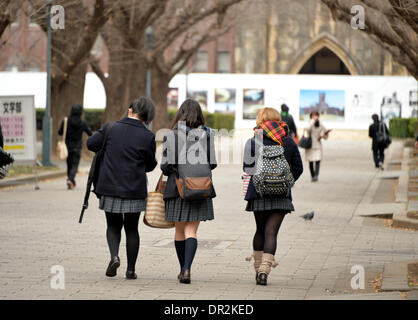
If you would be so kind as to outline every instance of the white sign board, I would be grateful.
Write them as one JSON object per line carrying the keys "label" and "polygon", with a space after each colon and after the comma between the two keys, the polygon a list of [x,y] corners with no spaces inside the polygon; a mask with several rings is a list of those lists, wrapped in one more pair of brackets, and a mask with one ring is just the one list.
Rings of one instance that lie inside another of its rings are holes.
{"label": "white sign board", "polygon": [[4,141],[4,148],[7,152],[11,153],[16,161],[36,161],[36,117],[34,105],[34,95],[30,96],[0,96],[0,120]]}

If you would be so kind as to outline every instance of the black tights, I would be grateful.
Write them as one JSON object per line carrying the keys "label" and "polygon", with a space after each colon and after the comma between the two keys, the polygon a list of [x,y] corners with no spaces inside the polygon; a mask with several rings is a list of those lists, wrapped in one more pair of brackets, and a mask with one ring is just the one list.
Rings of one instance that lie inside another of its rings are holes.
{"label": "black tights", "polygon": [[121,239],[121,230],[123,226],[125,230],[126,240],[126,246],[128,265],[127,270],[135,271],[135,266],[138,254],[140,242],[138,227],[140,213],[127,213],[123,214],[106,212],[107,228],[106,235],[111,257],[118,256],[119,252],[119,247]]}
{"label": "black tights", "polygon": [[[317,178],[319,176],[320,162],[321,161],[314,161],[316,162],[311,161],[310,160],[309,165],[311,176],[313,179],[316,175]],[[315,163],[315,167],[314,169],[314,165]]]}
{"label": "black tights", "polygon": [[268,253],[274,255],[276,251],[277,243],[277,235],[280,227],[285,215],[285,213],[278,211],[272,212],[266,211],[264,212],[254,212],[254,215],[257,229],[253,241],[253,249],[256,251],[264,251],[264,253]]}

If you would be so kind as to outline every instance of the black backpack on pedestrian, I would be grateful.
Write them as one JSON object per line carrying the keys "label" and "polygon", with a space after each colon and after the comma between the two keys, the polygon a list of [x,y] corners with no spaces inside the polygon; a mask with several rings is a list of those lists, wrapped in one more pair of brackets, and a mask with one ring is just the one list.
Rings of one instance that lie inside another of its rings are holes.
{"label": "black backpack on pedestrian", "polygon": [[391,138],[389,134],[387,134],[386,129],[384,122],[380,122],[378,128],[378,129],[376,132],[376,142],[379,148],[380,147],[386,148],[392,143]]}
{"label": "black backpack on pedestrian", "polygon": [[92,162],[89,172],[87,184],[86,191],[83,204],[81,213],[79,219],[79,223],[82,223],[84,212],[88,207],[88,202],[91,190],[92,184],[94,188],[93,191],[99,199],[99,196],[95,190],[97,187],[97,183],[99,175],[100,164],[103,159],[106,145],[109,134],[112,127],[114,123],[110,122],[106,128],[103,142],[102,147],[95,155]]}

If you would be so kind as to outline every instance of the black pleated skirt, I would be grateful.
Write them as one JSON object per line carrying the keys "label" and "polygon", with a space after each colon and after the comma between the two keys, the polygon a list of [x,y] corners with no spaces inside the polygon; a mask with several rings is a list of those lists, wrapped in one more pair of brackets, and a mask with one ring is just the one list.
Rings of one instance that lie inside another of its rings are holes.
{"label": "black pleated skirt", "polygon": [[179,197],[178,198],[168,199],[165,202],[166,221],[183,222],[199,221],[214,220],[214,212],[212,199],[199,200],[193,201],[187,201],[183,199]]}
{"label": "black pleated skirt", "polygon": [[246,208],[246,211],[259,212],[276,210],[289,213],[295,210],[291,200],[286,198],[270,197],[265,198],[248,200]]}

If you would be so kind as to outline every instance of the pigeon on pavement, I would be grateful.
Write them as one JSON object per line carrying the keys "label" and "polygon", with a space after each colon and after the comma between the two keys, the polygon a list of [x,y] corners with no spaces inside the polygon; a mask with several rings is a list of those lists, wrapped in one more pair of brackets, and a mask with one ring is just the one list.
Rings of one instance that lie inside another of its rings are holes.
{"label": "pigeon on pavement", "polygon": [[312,220],[314,216],[314,211],[307,213],[301,216],[304,220]]}

